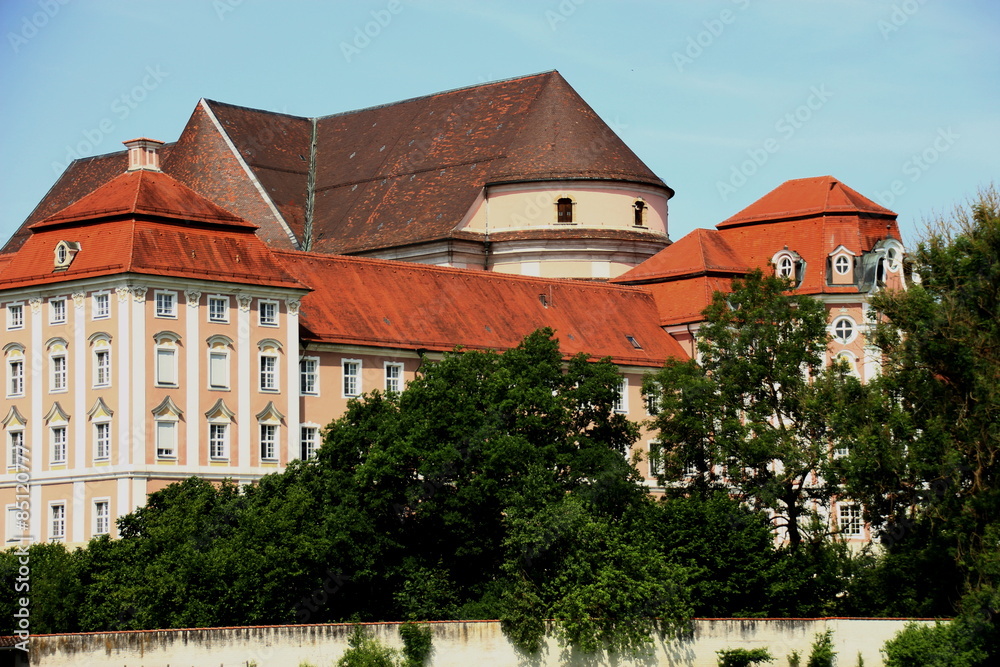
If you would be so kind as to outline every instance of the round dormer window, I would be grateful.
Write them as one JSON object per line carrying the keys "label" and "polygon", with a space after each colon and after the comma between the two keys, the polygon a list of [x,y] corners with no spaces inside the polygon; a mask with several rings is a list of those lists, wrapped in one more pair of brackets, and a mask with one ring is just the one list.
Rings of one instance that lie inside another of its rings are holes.
{"label": "round dormer window", "polygon": [[886,260],[888,271],[896,271],[899,266],[900,253],[898,249],[894,247],[889,247],[886,252]]}
{"label": "round dormer window", "polygon": [[835,259],[834,263],[834,267],[837,274],[842,275],[847,274],[850,269],[850,262],[849,258],[845,255],[840,255]]}
{"label": "round dormer window", "polygon": [[57,249],[57,264],[61,265],[65,264],[68,258],[68,253],[67,249],[65,245],[59,245]]}
{"label": "round dormer window", "polygon": [[779,260],[778,267],[778,275],[783,278],[793,278],[794,264],[791,258],[786,255]]}

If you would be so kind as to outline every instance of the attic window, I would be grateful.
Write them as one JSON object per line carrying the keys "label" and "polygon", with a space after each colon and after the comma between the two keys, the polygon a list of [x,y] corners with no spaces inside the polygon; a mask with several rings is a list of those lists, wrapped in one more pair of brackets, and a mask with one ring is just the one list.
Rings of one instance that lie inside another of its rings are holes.
{"label": "attic window", "polygon": [[834,268],[837,274],[843,275],[848,273],[850,269],[850,262],[849,258],[845,255],[841,255],[835,258],[834,264]]}
{"label": "attic window", "polygon": [[635,337],[630,335],[626,335],[625,337],[632,346],[636,349],[642,349],[642,347]]}
{"label": "attic window", "polygon": [[645,214],[647,207],[641,199],[635,202],[633,207],[634,209],[634,225],[638,227],[645,226]]}
{"label": "attic window", "polygon": [[54,270],[58,271],[67,270],[80,249],[80,244],[75,242],[60,241],[56,246],[54,252]]}
{"label": "attic window", "polygon": [[557,213],[557,223],[568,224],[573,224],[573,202],[570,198],[564,197],[558,199],[556,203]]}
{"label": "attic window", "polygon": [[548,299],[546,294],[539,294],[539,300],[542,306],[547,308],[548,306]]}
{"label": "attic window", "polygon": [[784,278],[794,278],[794,264],[789,256],[784,256],[779,261],[777,268],[778,276]]}

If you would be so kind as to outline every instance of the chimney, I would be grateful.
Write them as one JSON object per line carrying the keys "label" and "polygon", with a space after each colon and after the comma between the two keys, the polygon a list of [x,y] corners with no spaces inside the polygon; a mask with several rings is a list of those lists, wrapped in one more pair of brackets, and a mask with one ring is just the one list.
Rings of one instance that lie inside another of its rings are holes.
{"label": "chimney", "polygon": [[162,146],[164,142],[146,138],[139,138],[123,142],[128,149],[128,167],[127,171],[143,170],[160,171],[159,162],[158,149]]}

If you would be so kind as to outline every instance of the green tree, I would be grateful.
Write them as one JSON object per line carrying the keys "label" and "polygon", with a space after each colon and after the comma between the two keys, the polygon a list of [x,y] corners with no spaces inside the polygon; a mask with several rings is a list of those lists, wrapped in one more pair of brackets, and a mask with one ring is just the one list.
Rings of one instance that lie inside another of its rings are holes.
{"label": "green tree", "polygon": [[[773,513],[776,528],[785,530],[792,550],[811,537],[819,539],[826,533],[826,526],[816,520],[811,507],[816,503],[827,504],[837,489],[826,474],[842,411],[849,407],[844,400],[856,382],[841,367],[823,368],[823,358],[827,345],[826,310],[822,303],[810,297],[791,293],[788,281],[756,271],[733,283],[732,293],[717,292],[704,312],[705,319],[698,336],[699,360],[668,362],[663,370],[647,379],[643,390],[656,398],[660,411],[651,424],[659,431],[661,446],[653,455],[661,483],[671,489],[706,496],[715,489],[727,489],[753,508]],[[816,473],[829,481],[815,484]]]}

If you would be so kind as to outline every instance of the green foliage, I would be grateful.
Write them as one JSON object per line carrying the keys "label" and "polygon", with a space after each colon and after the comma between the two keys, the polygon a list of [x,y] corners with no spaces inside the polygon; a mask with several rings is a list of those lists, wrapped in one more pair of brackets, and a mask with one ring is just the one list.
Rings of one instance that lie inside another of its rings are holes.
{"label": "green foliage", "polygon": [[811,651],[806,663],[808,667],[833,667],[836,654],[833,648],[833,634],[832,630],[826,630],[825,632],[817,633],[811,647]]}
{"label": "green foliage", "polygon": [[657,455],[661,484],[681,491],[706,496],[714,489],[736,489],[740,498],[758,510],[770,510],[777,520],[776,527],[785,529],[793,550],[807,537],[822,539],[826,527],[811,535],[804,535],[814,503],[827,503],[837,489],[827,474],[825,484],[812,484],[814,472],[825,473],[831,445],[839,436],[835,429],[850,406],[847,399],[859,383],[839,367],[825,369],[822,362],[827,343],[825,305],[809,297],[789,293],[790,283],[757,270],[742,280],[734,280],[732,294],[716,293],[710,306],[703,313],[707,320],[699,332],[700,361],[671,362],[644,384],[644,392],[658,397],[660,411],[651,423],[660,433],[661,448]]}
{"label": "green foliage", "polygon": [[337,667],[401,667],[399,652],[383,645],[378,639],[369,636],[360,626],[356,626],[348,640],[349,648],[337,662]]}
{"label": "green foliage", "polygon": [[884,663],[885,667],[981,667],[988,666],[987,655],[972,638],[956,629],[954,623],[937,623],[932,626],[910,623],[883,647],[886,658]]}
{"label": "green foliage", "polygon": [[787,659],[789,667],[800,667],[801,658],[799,652],[793,650],[792,653],[787,656]]}
{"label": "green foliage", "polygon": [[743,649],[726,649],[717,651],[719,667],[746,667],[764,662],[770,662],[774,659],[768,650],[764,648],[748,649]]}
{"label": "green foliage", "polygon": [[404,667],[423,667],[432,650],[432,632],[429,626],[407,622],[400,626],[399,632],[404,644],[403,653],[406,660]]}

